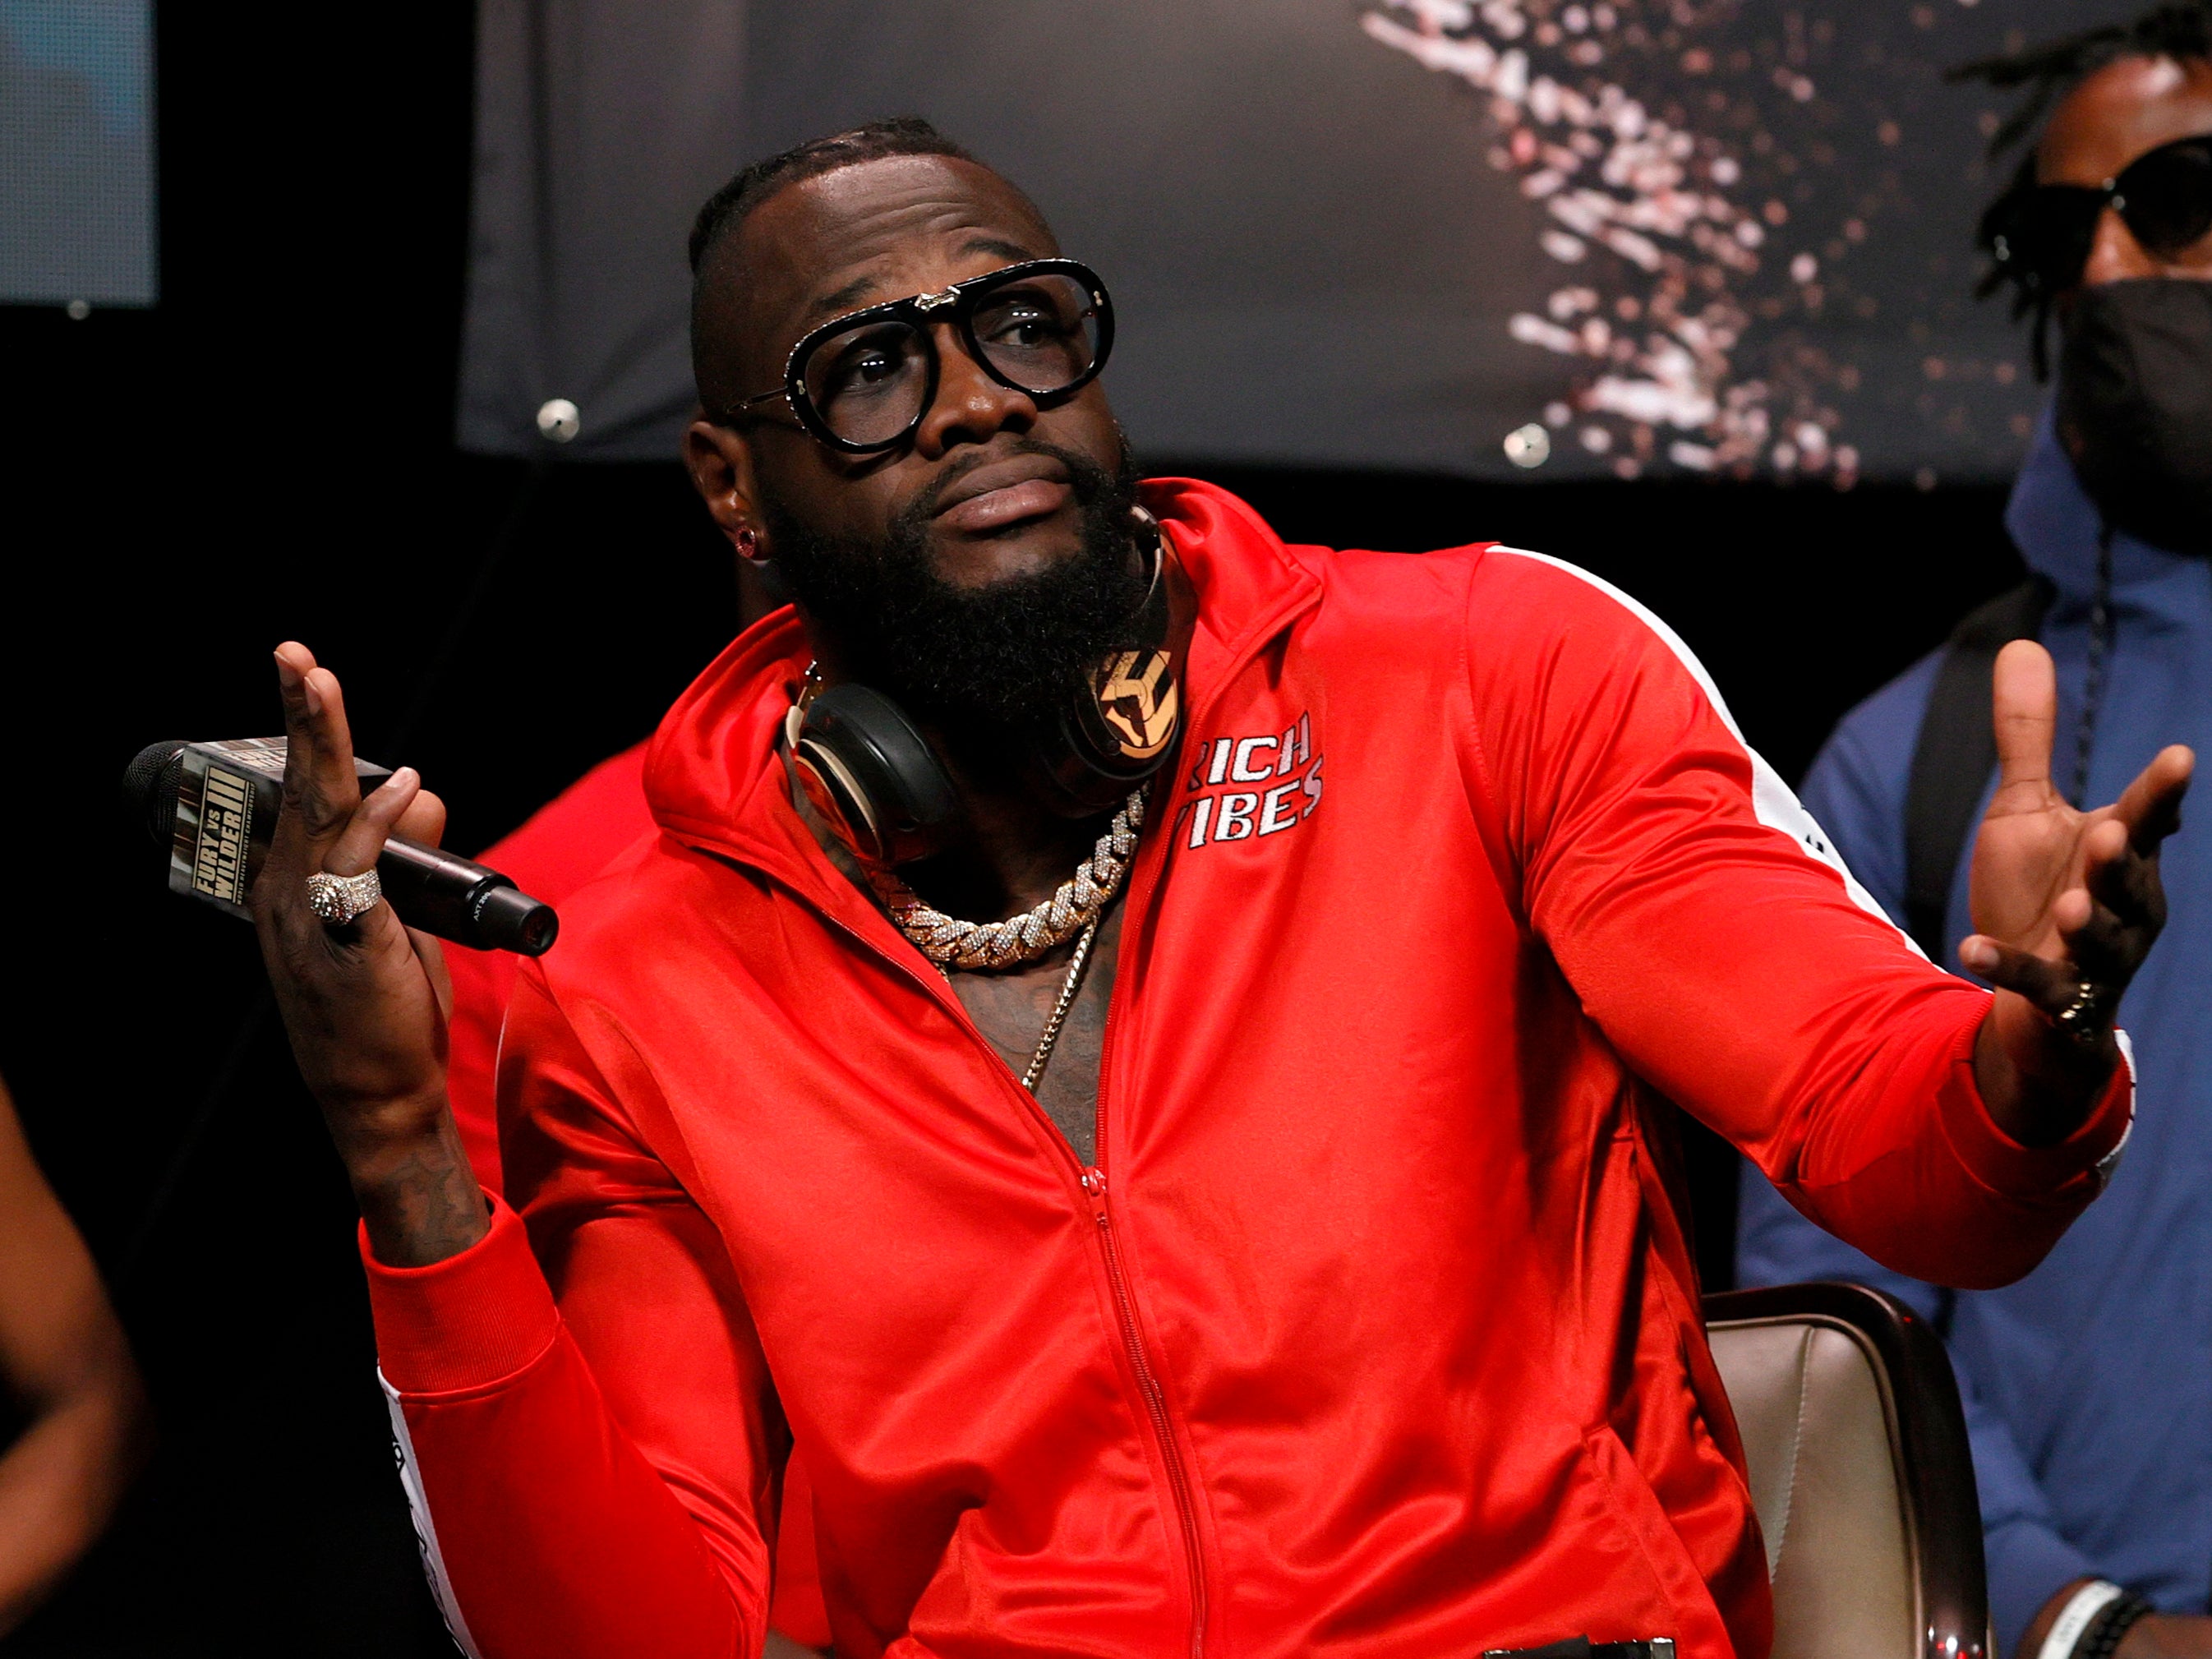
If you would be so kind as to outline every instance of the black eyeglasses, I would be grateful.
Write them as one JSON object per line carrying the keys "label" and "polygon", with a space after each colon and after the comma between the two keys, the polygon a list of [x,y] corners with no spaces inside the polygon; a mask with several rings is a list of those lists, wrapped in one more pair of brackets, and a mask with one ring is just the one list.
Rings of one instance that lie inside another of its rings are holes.
{"label": "black eyeglasses", "polygon": [[2098,222],[2107,204],[2118,212],[2138,242],[2154,257],[2171,261],[2212,231],[2212,134],[2181,138],[2146,152],[2100,186],[2033,183],[2031,174],[1993,204],[1983,218],[1979,240],[1996,262],[1987,287],[2008,281],[2018,285],[2023,303],[2045,302],[2079,282],[2094,245]]}
{"label": "black eyeglasses", "polygon": [[1037,399],[1065,398],[1095,379],[1105,362],[1114,337],[1111,302],[1097,274],[1076,260],[1054,258],[1024,261],[931,293],[878,305],[837,318],[802,337],[787,356],[783,385],[726,406],[718,417],[726,422],[763,403],[781,397],[806,430],[830,447],[855,454],[878,453],[899,444],[917,427],[935,398],[940,371],[933,325],[947,321],[957,329],[969,355],[995,382]]}

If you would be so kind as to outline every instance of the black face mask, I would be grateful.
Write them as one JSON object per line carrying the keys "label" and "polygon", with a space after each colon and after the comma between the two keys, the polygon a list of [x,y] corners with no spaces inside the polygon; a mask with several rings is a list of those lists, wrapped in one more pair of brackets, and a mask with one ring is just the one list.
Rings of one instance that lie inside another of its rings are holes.
{"label": "black face mask", "polygon": [[2065,324],[2057,402],[2057,434],[2084,487],[2111,525],[2164,550],[2202,555],[2212,554],[2212,281],[2148,277],[2085,288],[2075,298]]}

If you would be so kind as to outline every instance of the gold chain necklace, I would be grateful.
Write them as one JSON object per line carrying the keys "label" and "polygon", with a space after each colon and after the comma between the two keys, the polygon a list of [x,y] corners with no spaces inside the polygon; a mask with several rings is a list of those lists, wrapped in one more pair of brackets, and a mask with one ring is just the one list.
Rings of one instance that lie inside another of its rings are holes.
{"label": "gold chain necklace", "polygon": [[1030,963],[1095,924],[1120,887],[1136,849],[1149,784],[1132,792],[1074,875],[1048,898],[1022,915],[1002,921],[978,924],[951,917],[927,904],[890,870],[866,861],[861,866],[875,893],[902,933],[940,969],[1004,969]]}
{"label": "gold chain necklace", "polygon": [[1031,1060],[1022,1079],[1023,1087],[1034,1095],[1048,1063],[1079,988],[1100,922],[1096,915],[1085,926],[1076,945],[1060,995],[1038,1042]]}
{"label": "gold chain necklace", "polygon": [[927,904],[890,870],[867,863],[861,866],[895,924],[939,969],[998,969],[1022,965],[1079,934],[1061,989],[1020,1082],[1033,1096],[1044,1074],[1083,979],[1103,912],[1118,890],[1134,854],[1149,784],[1133,791],[1075,874],[1047,900],[1020,916],[981,925],[952,918]]}
{"label": "gold chain necklace", "polygon": [[[896,927],[943,973],[951,969],[997,969],[1024,965],[1079,933],[1058,997],[1021,1082],[1032,1095],[1048,1063],[1083,979],[1103,914],[1118,891],[1135,851],[1149,788],[1149,781],[1132,792],[1074,875],[1046,900],[1019,916],[980,925],[954,918],[928,905],[888,867],[865,858],[855,861]],[[787,723],[786,742],[793,742],[803,702],[794,707]]]}

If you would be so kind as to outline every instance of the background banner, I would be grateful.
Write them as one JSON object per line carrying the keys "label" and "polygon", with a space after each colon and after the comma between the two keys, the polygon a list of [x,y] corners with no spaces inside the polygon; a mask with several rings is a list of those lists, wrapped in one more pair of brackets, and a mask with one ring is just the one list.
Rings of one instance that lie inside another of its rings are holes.
{"label": "background banner", "polygon": [[0,305],[65,306],[81,320],[91,305],[149,306],[156,301],[155,200],[153,18],[150,0],[0,0]]}
{"label": "background banner", "polygon": [[538,449],[548,399],[574,404],[569,454],[665,459],[690,409],[683,238],[698,203],[747,159],[882,113],[922,113],[1018,182],[1114,289],[1120,321],[1111,392],[1141,455],[1492,476],[1807,476],[1834,481],[1999,477],[2014,464],[2039,395],[2002,301],[1974,302],[1973,221],[2009,165],[1984,159],[2004,98],[1941,79],[1944,67],[2130,13],[2133,0],[1927,0],[1924,4],[1749,0],[817,0],[782,6],[668,0],[642,11],[607,0],[487,0],[481,11],[474,234],[459,434],[465,448],[511,455]]}

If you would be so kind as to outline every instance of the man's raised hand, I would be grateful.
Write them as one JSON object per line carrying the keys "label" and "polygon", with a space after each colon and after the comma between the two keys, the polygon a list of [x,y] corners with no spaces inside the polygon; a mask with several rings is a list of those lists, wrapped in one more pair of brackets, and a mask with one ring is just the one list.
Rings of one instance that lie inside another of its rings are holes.
{"label": "man's raised hand", "polygon": [[[2019,641],[2000,653],[1993,675],[1993,712],[1999,760],[1998,785],[1978,835],[1970,874],[1970,908],[1976,932],[1960,945],[1962,963],[2000,989],[1976,1052],[1977,1079],[1997,1122],[2025,1145],[2051,1145],[2077,1127],[2116,1056],[2105,1027],[2163,925],[2166,908],[2158,863],[2160,843],[2175,830],[2194,763],[2191,750],[2178,744],[2161,750],[2114,804],[2083,812],[2071,805],[2051,783],[2051,762],[2056,725],[2056,677],[2049,653],[2033,641]],[[2087,1047],[2075,1041],[2060,1018],[2069,1011],[2095,1035]]]}
{"label": "man's raised hand", "polygon": [[445,1097],[445,1012],[451,996],[437,940],[406,929],[383,901],[343,926],[329,926],[309,907],[307,878],[317,871],[345,877],[372,870],[389,834],[434,844],[443,829],[445,809],[410,769],[400,769],[366,798],[362,796],[338,681],[301,644],[287,642],[275,654],[289,740],[282,812],[252,899],[267,969],[303,1077],[319,1103],[358,1197],[376,1255],[391,1265],[419,1265],[455,1254],[482,1237],[488,1225],[482,1194],[471,1175]]}

